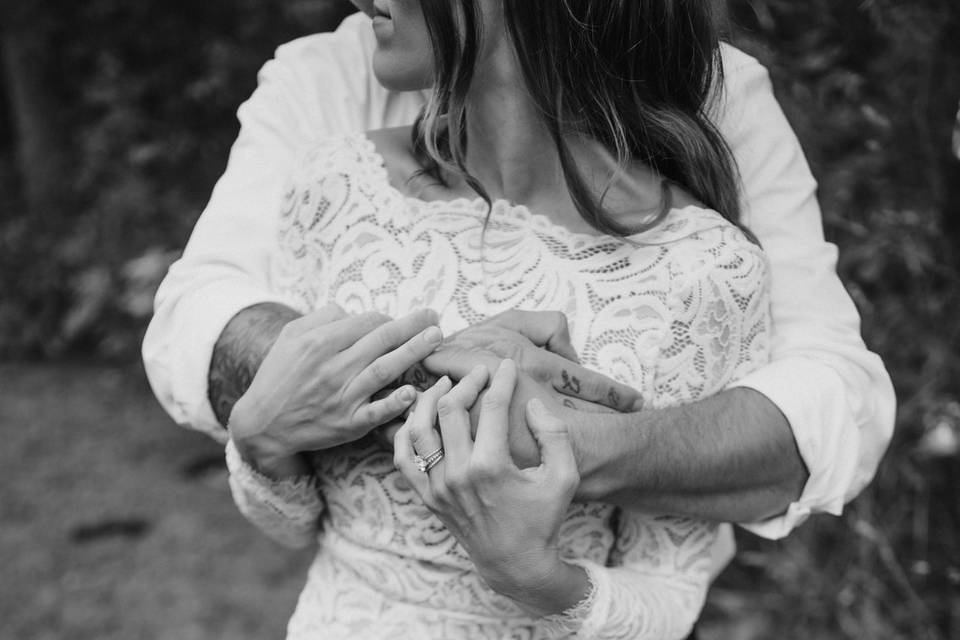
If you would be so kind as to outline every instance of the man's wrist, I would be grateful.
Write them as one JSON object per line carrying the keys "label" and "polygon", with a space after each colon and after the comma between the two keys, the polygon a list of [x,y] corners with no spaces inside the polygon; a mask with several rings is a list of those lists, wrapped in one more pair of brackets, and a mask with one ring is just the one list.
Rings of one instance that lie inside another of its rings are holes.
{"label": "man's wrist", "polygon": [[609,497],[626,488],[639,493],[643,487],[624,485],[630,480],[610,473],[610,469],[617,468],[619,460],[611,457],[616,452],[624,453],[642,448],[638,441],[647,437],[640,423],[649,418],[651,411],[628,413],[596,413],[564,408],[558,412],[567,429],[580,476],[580,481],[575,498],[577,502],[607,501]]}
{"label": "man's wrist", "polygon": [[257,419],[244,410],[242,397],[235,407],[228,426],[233,444],[242,460],[256,471],[274,480],[278,480],[310,474],[310,468],[303,456],[297,452],[292,454],[282,450],[275,441],[256,432],[247,426],[246,420]]}

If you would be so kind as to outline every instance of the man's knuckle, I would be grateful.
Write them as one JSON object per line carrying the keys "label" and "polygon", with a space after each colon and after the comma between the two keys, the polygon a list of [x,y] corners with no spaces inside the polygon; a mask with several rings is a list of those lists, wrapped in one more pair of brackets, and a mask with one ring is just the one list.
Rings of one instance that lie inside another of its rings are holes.
{"label": "man's knuckle", "polygon": [[382,417],[379,405],[373,404],[366,404],[356,412],[358,422],[362,425],[375,425],[380,423]]}
{"label": "man's knuckle", "polygon": [[450,493],[462,493],[470,486],[471,480],[468,474],[461,469],[448,469],[445,475],[444,484]]}
{"label": "man's knuckle", "polygon": [[377,359],[369,365],[370,375],[377,384],[384,385],[392,381],[395,378],[387,365],[382,359]]}
{"label": "man's knuckle", "polygon": [[487,482],[498,477],[502,472],[501,465],[496,461],[484,456],[476,456],[470,463],[468,467],[469,476],[473,482],[478,483]]}

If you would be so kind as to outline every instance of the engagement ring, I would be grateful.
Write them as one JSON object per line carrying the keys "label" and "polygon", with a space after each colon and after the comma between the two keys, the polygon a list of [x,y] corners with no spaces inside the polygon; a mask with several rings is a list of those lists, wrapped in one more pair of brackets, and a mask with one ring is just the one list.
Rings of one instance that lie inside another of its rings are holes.
{"label": "engagement ring", "polygon": [[424,457],[417,454],[414,457],[414,461],[418,469],[422,472],[427,473],[443,459],[444,455],[444,451],[442,447]]}

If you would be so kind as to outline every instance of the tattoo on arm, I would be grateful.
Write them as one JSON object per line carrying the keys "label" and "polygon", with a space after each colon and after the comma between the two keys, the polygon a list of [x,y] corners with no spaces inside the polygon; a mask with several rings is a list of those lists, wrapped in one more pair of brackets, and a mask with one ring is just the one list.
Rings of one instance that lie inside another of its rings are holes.
{"label": "tattoo on arm", "polygon": [[225,427],[235,403],[248,389],[260,365],[286,324],[300,316],[297,312],[285,306],[273,303],[265,303],[246,308],[235,315],[223,330],[214,348],[208,375],[208,398],[218,421]]}

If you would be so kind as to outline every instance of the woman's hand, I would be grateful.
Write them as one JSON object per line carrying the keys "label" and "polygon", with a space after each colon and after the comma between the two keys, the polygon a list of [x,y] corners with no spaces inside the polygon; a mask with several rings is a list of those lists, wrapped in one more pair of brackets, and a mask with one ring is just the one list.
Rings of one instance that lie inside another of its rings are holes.
{"label": "woman's hand", "polygon": [[298,453],[326,449],[362,438],[373,429],[403,414],[416,399],[415,389],[403,385],[379,400],[372,397],[399,377],[403,372],[433,351],[443,341],[435,313],[428,311],[416,312],[398,320],[371,313],[350,317],[335,304],[287,324],[262,363],[248,390],[236,403],[229,422],[230,434],[241,456],[267,475],[281,477],[300,474],[306,471]]}
{"label": "woman's hand", "polygon": [[[479,366],[451,389],[450,379],[444,378],[423,394],[395,440],[395,463],[431,510],[436,513],[468,553],[490,588],[518,602],[536,616],[560,613],[584,599],[588,586],[585,572],[560,560],[557,538],[580,478],[564,424],[535,399],[527,405],[527,421],[541,449],[540,466],[520,470],[511,459],[508,441],[509,409],[517,381],[516,364],[504,359],[481,402],[479,423],[475,440],[471,438],[470,409],[477,401],[488,379],[487,369]],[[444,456],[427,473],[420,470],[413,459],[416,454],[426,457],[443,446]],[[438,419],[440,432],[434,427]]]}

